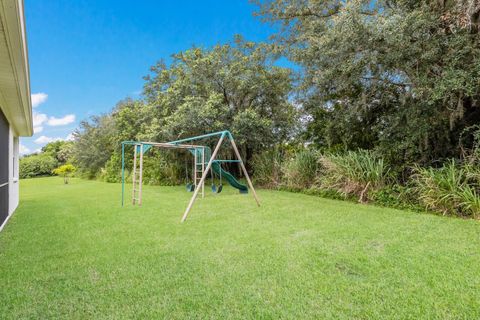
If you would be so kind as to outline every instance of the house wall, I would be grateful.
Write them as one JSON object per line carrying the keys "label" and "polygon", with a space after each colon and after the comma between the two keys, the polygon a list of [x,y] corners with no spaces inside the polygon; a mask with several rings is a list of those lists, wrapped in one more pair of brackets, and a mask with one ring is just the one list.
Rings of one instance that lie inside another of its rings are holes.
{"label": "house wall", "polygon": [[9,149],[10,153],[9,162],[9,188],[9,215],[13,214],[19,203],[19,149],[19,139],[16,135],[12,128],[10,126]]}

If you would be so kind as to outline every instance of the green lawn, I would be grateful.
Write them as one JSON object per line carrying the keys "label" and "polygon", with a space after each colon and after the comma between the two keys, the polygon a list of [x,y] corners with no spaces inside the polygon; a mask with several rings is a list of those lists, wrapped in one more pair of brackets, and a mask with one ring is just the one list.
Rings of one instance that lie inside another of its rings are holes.
{"label": "green lawn", "polygon": [[190,196],[182,187],[145,187],[144,207],[119,206],[120,185],[73,179],[70,185],[63,185],[61,178],[43,178],[21,181],[21,205],[0,235],[0,318],[14,319],[25,318],[39,319],[52,318],[84,319],[117,318],[218,318],[265,318],[404,319],[480,319],[480,225],[478,221],[449,218],[330,200],[293,193],[259,190],[262,206],[258,209],[251,195],[240,195],[227,187],[221,195],[207,194],[206,199],[198,199],[186,224],[179,223]]}

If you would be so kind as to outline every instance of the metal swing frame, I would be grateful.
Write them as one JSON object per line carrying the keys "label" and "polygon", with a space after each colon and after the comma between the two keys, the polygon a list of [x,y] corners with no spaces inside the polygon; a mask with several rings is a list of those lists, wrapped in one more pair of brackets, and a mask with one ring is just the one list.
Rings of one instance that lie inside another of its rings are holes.
{"label": "metal swing frame", "polygon": [[[180,149],[195,150],[194,154],[195,160],[194,165],[195,189],[192,196],[182,217],[181,222],[186,220],[200,191],[202,191],[202,197],[204,197],[204,184],[209,170],[211,170],[213,162],[238,162],[250,188],[253,196],[258,206],[260,206],[260,202],[247,171],[232,135],[229,131],[222,131],[183,139],[165,143],[133,141],[124,141],[121,143],[122,147],[122,193],[121,204],[124,205],[125,183],[125,146],[130,145],[134,146],[133,185],[132,200],[132,204],[142,205],[143,154],[153,147],[172,149]],[[206,167],[205,166],[205,152],[206,146],[183,143],[219,136],[218,141],[211,155]],[[226,160],[216,159],[217,154],[225,139],[229,140],[236,156],[238,160]],[[197,184],[197,154],[196,150],[202,150],[201,169],[201,176]],[[139,159],[139,171],[137,171],[137,162],[138,154],[140,154]]]}

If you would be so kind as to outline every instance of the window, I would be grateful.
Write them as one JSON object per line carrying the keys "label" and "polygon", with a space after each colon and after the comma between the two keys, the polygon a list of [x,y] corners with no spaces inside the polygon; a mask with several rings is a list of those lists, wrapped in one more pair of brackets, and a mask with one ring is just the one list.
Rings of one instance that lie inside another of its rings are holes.
{"label": "window", "polygon": [[9,159],[10,159],[9,152],[9,124],[0,109],[0,225],[2,225],[5,220],[8,216],[9,204]]}
{"label": "window", "polygon": [[12,170],[12,176],[14,180],[18,180],[19,175],[17,174],[19,173],[18,171],[19,151],[19,139],[18,137],[14,137],[13,142],[13,155],[12,153],[13,160],[12,165],[13,163]]}

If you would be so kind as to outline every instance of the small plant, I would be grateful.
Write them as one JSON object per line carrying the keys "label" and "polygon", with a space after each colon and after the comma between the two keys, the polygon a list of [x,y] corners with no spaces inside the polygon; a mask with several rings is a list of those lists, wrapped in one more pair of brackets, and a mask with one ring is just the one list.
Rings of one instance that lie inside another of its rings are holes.
{"label": "small plant", "polygon": [[63,176],[64,180],[64,184],[68,184],[69,182],[69,176],[76,171],[76,168],[71,164],[65,164],[53,170],[52,173],[56,175]]}
{"label": "small plant", "polygon": [[414,188],[410,185],[389,184],[385,186],[371,192],[370,196],[374,203],[381,206],[394,208],[401,209],[405,209],[417,211],[422,211],[423,207],[419,205],[418,201],[418,197],[416,193]]}

